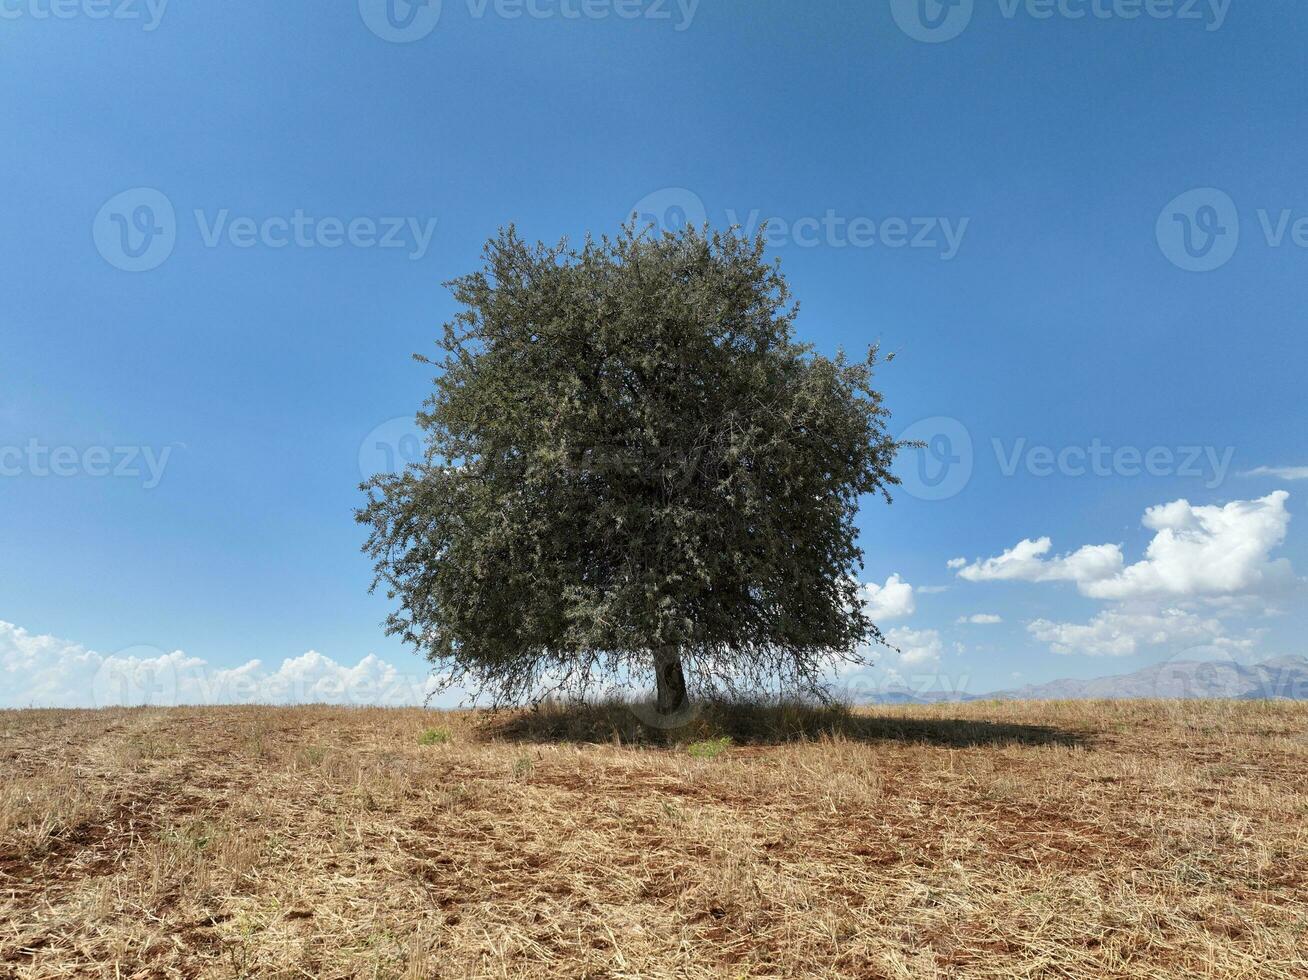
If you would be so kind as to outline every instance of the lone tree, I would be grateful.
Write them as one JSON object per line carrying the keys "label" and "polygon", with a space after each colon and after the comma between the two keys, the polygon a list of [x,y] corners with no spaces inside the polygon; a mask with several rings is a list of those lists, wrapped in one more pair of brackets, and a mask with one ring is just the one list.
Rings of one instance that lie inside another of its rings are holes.
{"label": "lone tree", "polygon": [[440,358],[414,357],[441,368],[417,422],[427,435],[424,462],[364,483],[369,499],[356,518],[372,530],[364,549],[374,559],[377,579],[399,603],[386,628],[423,652],[453,682],[507,704],[550,690],[587,690],[600,679],[656,677],[658,713],[674,715],[687,705],[690,690],[731,691],[769,684],[820,692],[824,671],[882,636],[864,612],[854,574],[862,562],[854,522],[859,495],[888,491],[897,443],[887,434],[882,396],[871,387],[877,349],[861,360],[822,356],[792,338],[796,313],[780,270],[763,259],[763,240],[692,229],[650,237],[629,223],[616,239],[587,240],[580,249],[526,244],[511,227],[486,244],[483,269],[447,283],[462,309],[444,329]]}

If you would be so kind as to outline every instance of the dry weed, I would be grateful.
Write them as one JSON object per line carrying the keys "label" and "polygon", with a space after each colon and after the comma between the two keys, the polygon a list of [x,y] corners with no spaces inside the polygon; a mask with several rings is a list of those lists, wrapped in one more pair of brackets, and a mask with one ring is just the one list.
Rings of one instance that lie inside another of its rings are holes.
{"label": "dry weed", "polygon": [[1308,706],[1279,703],[1086,703],[950,705],[866,710],[717,706],[679,733],[646,732],[621,705],[502,714],[312,707],[0,713],[0,977],[435,977],[1048,977],[1308,977]]}

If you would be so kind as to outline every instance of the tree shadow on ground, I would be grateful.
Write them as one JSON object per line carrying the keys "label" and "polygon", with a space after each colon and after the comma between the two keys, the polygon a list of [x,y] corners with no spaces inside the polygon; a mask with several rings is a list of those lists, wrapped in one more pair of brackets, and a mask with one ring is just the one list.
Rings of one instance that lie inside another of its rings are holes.
{"label": "tree shadow on ground", "polygon": [[665,728],[647,723],[653,716],[649,705],[609,702],[597,704],[547,704],[528,710],[493,713],[482,723],[481,734],[486,738],[528,743],[598,743],[670,746],[723,737],[741,745],[775,745],[828,738],[862,742],[901,742],[956,748],[1015,745],[1042,746],[1089,746],[1089,733],[1063,730],[1049,726],[968,718],[919,718],[855,710],[840,704],[717,702],[696,707],[682,725]]}

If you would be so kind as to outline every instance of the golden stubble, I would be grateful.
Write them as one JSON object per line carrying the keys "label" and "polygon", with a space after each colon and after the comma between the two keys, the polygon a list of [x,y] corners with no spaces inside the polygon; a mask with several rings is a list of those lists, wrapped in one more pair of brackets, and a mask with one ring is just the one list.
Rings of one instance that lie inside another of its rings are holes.
{"label": "golden stubble", "polygon": [[1308,977],[1308,707],[1289,703],[1161,702],[987,703],[855,710],[712,709],[681,732],[646,734],[622,706],[495,714],[381,709],[243,707],[0,712],[0,977],[510,977]]}

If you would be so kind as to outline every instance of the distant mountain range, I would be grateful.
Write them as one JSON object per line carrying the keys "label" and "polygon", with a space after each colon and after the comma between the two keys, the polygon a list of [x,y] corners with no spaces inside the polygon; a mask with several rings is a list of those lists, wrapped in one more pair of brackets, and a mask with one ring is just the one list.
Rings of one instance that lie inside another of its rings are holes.
{"label": "distant mountain range", "polygon": [[928,691],[916,692],[907,689],[887,691],[872,698],[873,703],[932,703],[951,700],[1061,700],[1156,698],[1170,699],[1308,700],[1308,657],[1288,656],[1248,665],[1227,661],[1167,661],[1128,674],[1085,680],[1066,679],[983,695],[954,695]]}

